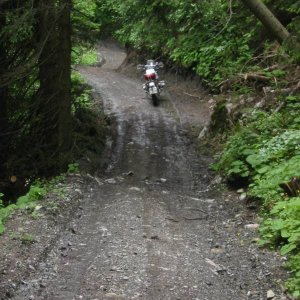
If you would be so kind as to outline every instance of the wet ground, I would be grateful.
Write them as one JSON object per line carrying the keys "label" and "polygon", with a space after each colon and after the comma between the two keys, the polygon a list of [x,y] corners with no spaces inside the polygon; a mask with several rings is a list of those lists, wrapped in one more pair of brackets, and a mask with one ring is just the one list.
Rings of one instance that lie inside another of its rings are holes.
{"label": "wet ground", "polygon": [[124,51],[114,44],[103,43],[99,49],[104,62],[103,67],[86,67],[81,69],[81,73],[94,90],[95,98],[102,101],[107,115],[112,119],[116,134],[106,143],[110,159],[106,172],[96,174],[94,185],[83,193],[83,198],[77,211],[61,232],[43,259],[39,261],[36,268],[24,279],[24,283],[17,285],[14,294],[0,299],[94,300],[98,299],[189,300],[267,299],[267,292],[272,290],[276,296],[268,299],[286,299],[277,282],[281,273],[279,258],[272,253],[258,249],[253,240],[257,235],[255,231],[244,226],[258,222],[255,212],[247,210],[235,194],[222,191],[208,170],[211,159],[196,152],[195,145],[188,137],[187,130],[197,121],[196,126],[204,126],[209,119],[207,104],[193,100],[180,100],[176,94],[166,91],[159,106],[153,107],[150,100],[146,98],[141,86],[142,82],[115,70],[122,62],[125,57]]}

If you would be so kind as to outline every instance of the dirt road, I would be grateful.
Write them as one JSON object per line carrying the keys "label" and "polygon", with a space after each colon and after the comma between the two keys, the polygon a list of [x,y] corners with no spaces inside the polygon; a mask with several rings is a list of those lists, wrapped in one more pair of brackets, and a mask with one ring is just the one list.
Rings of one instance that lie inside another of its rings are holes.
{"label": "dirt road", "polygon": [[[267,290],[275,292],[275,299],[285,299],[275,281],[279,272],[278,261],[272,254],[258,249],[251,239],[256,235],[253,230],[244,228],[247,223],[255,223],[255,215],[244,208],[236,196],[217,191],[208,170],[209,158],[197,155],[194,144],[186,137],[185,126],[191,118],[172,101],[170,95],[166,93],[160,106],[154,108],[145,97],[140,82],[115,71],[125,57],[123,50],[111,44],[102,44],[100,51],[106,62],[102,67],[87,67],[80,70],[97,95],[102,97],[106,113],[113,119],[117,134],[107,143],[111,153],[110,163],[105,175],[99,173],[97,183],[85,196],[79,211],[53,247],[45,260],[17,291],[13,299],[39,299],[60,300],[95,299],[195,300],[267,299]],[[190,108],[191,113],[201,109],[200,105]],[[207,122],[204,117],[199,122]]]}

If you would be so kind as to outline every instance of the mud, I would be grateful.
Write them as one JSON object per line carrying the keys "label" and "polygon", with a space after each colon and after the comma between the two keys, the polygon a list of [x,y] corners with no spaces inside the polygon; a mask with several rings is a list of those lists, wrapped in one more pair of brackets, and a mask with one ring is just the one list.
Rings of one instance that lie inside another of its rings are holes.
{"label": "mud", "polygon": [[[247,209],[234,193],[226,192],[209,171],[211,157],[198,154],[194,142],[188,137],[187,130],[192,126],[204,127],[209,118],[207,103],[184,97],[180,98],[179,93],[173,96],[172,90],[166,91],[158,107],[153,107],[150,100],[146,98],[141,86],[142,82],[116,70],[125,58],[125,52],[113,43],[102,43],[99,54],[104,58],[102,67],[84,67],[79,70],[93,88],[97,99],[102,99],[106,114],[113,120],[116,133],[106,144],[110,159],[109,165],[105,173],[99,171],[94,178],[94,184],[84,192],[80,207],[65,227],[61,229],[56,240],[33,271],[27,272],[22,284],[15,283],[14,293],[0,299],[38,299],[61,300],[83,299],[94,300],[99,299],[192,300],[267,299],[267,290],[273,290],[277,299],[287,299],[280,288],[280,279],[283,275],[280,258],[275,254],[258,248],[255,242],[257,232],[244,226],[258,221],[256,213]],[[2,286],[7,286],[10,276],[2,276]]]}

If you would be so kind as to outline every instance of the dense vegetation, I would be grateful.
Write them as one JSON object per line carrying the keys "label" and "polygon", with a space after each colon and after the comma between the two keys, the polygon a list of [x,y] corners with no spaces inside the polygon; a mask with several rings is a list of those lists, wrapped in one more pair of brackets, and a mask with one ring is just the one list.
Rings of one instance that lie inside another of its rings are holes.
{"label": "dense vegetation", "polygon": [[[5,0],[0,3],[0,193],[8,183],[15,185],[16,178],[27,179],[50,175],[66,170],[67,165],[75,159],[74,153],[76,149],[96,147],[89,144],[86,137],[91,130],[86,124],[92,124],[95,116],[89,109],[91,93],[77,73],[71,71],[71,65],[83,62],[92,63],[97,59],[92,46],[99,37],[114,36],[129,49],[133,49],[144,58],[151,57],[163,59],[169,67],[177,71],[184,70],[199,76],[204,84],[214,93],[225,92],[230,93],[230,97],[238,99],[240,94],[264,98],[268,105],[244,108],[238,113],[240,117],[233,119],[225,135],[228,139],[215,167],[231,183],[240,184],[247,189],[247,196],[262,202],[264,222],[261,228],[262,243],[274,247],[279,247],[283,255],[289,255],[288,263],[293,275],[287,285],[295,297],[300,297],[300,197],[299,193],[300,153],[300,120],[298,115],[300,110],[299,87],[299,64],[300,4],[295,0],[268,0],[264,1],[294,38],[279,45],[274,37],[239,0],[155,0],[151,1],[129,0],[73,0],[46,0],[28,1]],[[0,210],[0,232],[8,212],[25,202],[38,199],[45,189],[38,184],[32,187],[26,199],[20,200],[14,205]]]}
{"label": "dense vegetation", "polygon": [[[173,64],[192,70],[199,75],[206,84],[211,87],[217,87],[220,82],[245,70],[252,64],[254,69],[253,56],[260,54],[263,50],[274,46],[272,37],[240,1],[215,0],[212,5],[212,1],[196,1],[192,0],[184,1],[179,0],[173,1],[143,1],[127,0],[122,2],[114,0],[107,0],[98,2],[98,17],[103,29],[102,33],[112,34],[129,47],[133,47],[142,53],[151,54],[158,58],[163,56]],[[266,1],[280,20],[294,34],[299,34],[299,20],[297,16],[300,11],[299,3],[294,0]]]}
{"label": "dense vegetation", "polygon": [[82,125],[89,115],[89,123],[92,127],[92,117],[88,110],[88,103],[91,93],[75,71],[71,71],[71,65],[76,63],[96,61],[95,55],[89,51],[95,41],[99,26],[93,22],[96,5],[93,1],[70,1],[66,0],[54,1],[47,0],[35,1],[7,1],[1,1],[0,8],[0,165],[0,191],[4,193],[6,202],[10,201],[15,193],[25,192],[24,182],[42,176],[50,176],[66,170],[68,164],[78,157],[77,152],[83,152],[80,147],[83,140]]}
{"label": "dense vegetation", "polygon": [[244,187],[248,187],[247,196],[262,203],[262,214],[264,221],[260,230],[262,237],[260,244],[279,248],[282,255],[288,255],[290,259],[288,265],[295,276],[288,281],[288,288],[298,297],[300,292],[300,278],[299,274],[300,260],[300,196],[299,192],[300,184],[299,176],[300,170],[300,121],[299,117],[300,103],[300,96],[289,96],[282,100],[285,105],[279,112],[273,110],[266,112],[257,109],[252,111],[243,122],[243,126],[236,126],[228,140],[218,162],[214,167],[222,172],[230,183],[242,183]]}

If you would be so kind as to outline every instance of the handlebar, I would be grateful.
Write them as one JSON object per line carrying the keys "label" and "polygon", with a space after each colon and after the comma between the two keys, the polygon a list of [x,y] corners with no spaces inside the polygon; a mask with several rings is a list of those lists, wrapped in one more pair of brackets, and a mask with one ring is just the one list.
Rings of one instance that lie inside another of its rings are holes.
{"label": "handlebar", "polygon": [[158,62],[154,65],[146,65],[138,64],[137,66],[137,70],[144,70],[148,68],[146,67],[150,67],[158,70],[159,69],[164,67],[164,64],[162,62]]}

